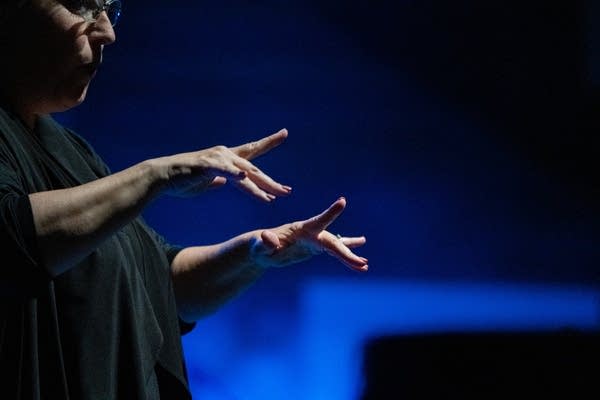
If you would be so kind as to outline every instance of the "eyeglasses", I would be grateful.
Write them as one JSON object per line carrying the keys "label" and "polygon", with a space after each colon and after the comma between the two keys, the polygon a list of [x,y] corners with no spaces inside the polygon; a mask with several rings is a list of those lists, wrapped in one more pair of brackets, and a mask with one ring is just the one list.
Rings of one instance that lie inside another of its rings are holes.
{"label": "eyeglasses", "polygon": [[82,17],[89,22],[95,22],[102,12],[106,12],[106,13],[111,24],[114,27],[117,23],[121,15],[122,5],[120,0],[70,0],[65,2],[68,9],[74,13]]}

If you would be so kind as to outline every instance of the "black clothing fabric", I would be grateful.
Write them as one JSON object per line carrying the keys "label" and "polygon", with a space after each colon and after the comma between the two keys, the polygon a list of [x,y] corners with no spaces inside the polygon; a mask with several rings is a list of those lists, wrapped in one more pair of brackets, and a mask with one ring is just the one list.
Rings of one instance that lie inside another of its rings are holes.
{"label": "black clothing fabric", "polygon": [[36,245],[34,224],[28,194],[43,191],[76,186],[105,176],[111,172],[86,141],[48,116],[39,118],[35,131],[28,131],[17,117],[0,108],[0,244],[3,256],[0,266],[0,369],[0,398],[5,399],[75,399],[80,400],[151,399],[157,379],[161,397],[174,400],[190,398],[180,336],[194,326],[179,321],[169,269],[170,263],[180,248],[169,244],[140,218],[128,224],[100,245],[95,251],[73,268],[53,279],[46,273]]}

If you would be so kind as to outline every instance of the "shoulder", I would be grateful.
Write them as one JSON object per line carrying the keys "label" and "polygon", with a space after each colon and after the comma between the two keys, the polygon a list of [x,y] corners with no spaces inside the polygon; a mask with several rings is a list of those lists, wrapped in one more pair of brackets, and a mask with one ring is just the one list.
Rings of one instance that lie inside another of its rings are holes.
{"label": "shoulder", "polygon": [[45,116],[40,118],[40,123],[45,124],[47,129],[48,128],[56,134],[60,135],[83,154],[95,165],[106,174],[110,174],[110,170],[103,160],[88,140],[71,128],[63,125],[51,116]]}
{"label": "shoulder", "polygon": [[77,133],[72,129],[63,125],[51,116],[47,115],[48,116],[41,116],[38,122],[40,126],[40,131],[44,131],[46,132],[50,131],[54,134],[62,135],[68,140],[81,147],[88,153],[91,155],[95,155],[96,154],[93,148],[89,142],[82,136]]}

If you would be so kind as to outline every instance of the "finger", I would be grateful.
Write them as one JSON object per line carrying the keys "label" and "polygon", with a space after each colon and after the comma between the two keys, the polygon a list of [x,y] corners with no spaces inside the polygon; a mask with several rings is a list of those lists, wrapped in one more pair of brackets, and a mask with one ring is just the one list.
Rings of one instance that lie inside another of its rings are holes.
{"label": "finger", "polygon": [[354,248],[359,247],[365,244],[367,239],[363,236],[359,237],[342,237],[338,239],[347,247],[350,248]]}
{"label": "finger", "polygon": [[225,179],[240,180],[247,178],[247,172],[231,163],[227,163],[216,167],[210,168],[210,171],[213,175],[221,177]]}
{"label": "finger", "polygon": [[208,186],[209,189],[217,188],[222,186],[226,184],[227,183],[227,179],[223,177],[219,176],[218,176],[214,178]]}
{"label": "finger", "polygon": [[344,197],[340,197],[327,209],[320,214],[309,219],[304,222],[304,227],[314,232],[319,232],[324,230],[341,214],[344,209],[346,205],[346,201]]}
{"label": "finger", "polygon": [[270,202],[272,201],[277,197],[274,195],[266,192],[257,186],[251,179],[245,178],[234,183],[235,187],[252,196],[260,200],[266,202]]}
{"label": "finger", "polygon": [[248,161],[242,158],[237,158],[235,161],[236,166],[245,171],[248,178],[260,188],[265,191],[275,195],[284,196],[291,193],[291,187],[279,183],[274,180]]}
{"label": "finger", "polygon": [[251,142],[238,146],[229,149],[239,156],[248,160],[255,158],[264,154],[281,144],[288,136],[288,131],[285,129],[281,129],[280,131],[256,141]]}
{"label": "finger", "polygon": [[342,241],[330,234],[322,239],[321,243],[326,252],[338,259],[353,270],[362,271],[366,271],[368,268],[368,260],[353,253],[349,248],[344,245]]}

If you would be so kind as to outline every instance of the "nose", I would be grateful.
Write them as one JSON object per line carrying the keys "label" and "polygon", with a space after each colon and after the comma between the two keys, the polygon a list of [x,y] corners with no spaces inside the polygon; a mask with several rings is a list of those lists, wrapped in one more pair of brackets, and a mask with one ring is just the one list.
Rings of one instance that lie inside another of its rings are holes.
{"label": "nose", "polygon": [[90,34],[90,40],[102,45],[108,45],[114,43],[116,39],[116,35],[111,23],[106,12],[102,11],[98,16],[95,22],[92,24],[92,28]]}

